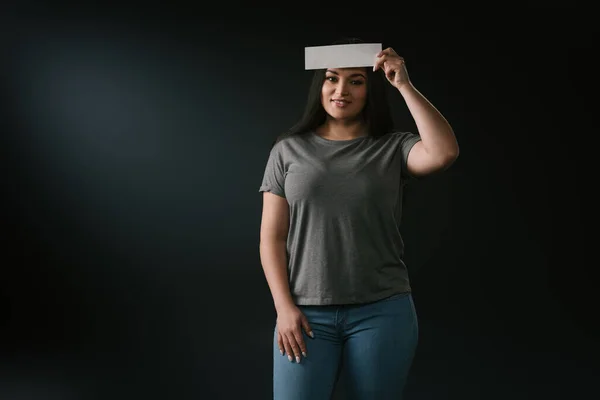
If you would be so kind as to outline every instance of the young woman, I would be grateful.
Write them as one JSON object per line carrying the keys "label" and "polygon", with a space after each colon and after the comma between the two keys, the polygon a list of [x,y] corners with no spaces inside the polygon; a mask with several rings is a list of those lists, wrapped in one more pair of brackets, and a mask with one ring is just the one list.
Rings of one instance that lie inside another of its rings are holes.
{"label": "young woman", "polygon": [[[274,349],[273,391],[275,400],[318,400],[331,398],[339,370],[343,367],[348,376],[346,391],[357,399],[371,400],[400,399],[418,341],[418,325],[406,266],[403,261],[404,244],[398,228],[402,212],[403,187],[411,180],[447,169],[458,158],[459,148],[451,126],[410,81],[404,60],[390,47],[378,54],[373,68],[334,68],[316,71],[303,117],[289,132],[277,138],[270,152],[260,190],[264,194],[260,238],[260,258],[277,313],[273,339]],[[387,83],[393,85],[404,99],[417,127],[418,133],[395,131],[385,93]]]}

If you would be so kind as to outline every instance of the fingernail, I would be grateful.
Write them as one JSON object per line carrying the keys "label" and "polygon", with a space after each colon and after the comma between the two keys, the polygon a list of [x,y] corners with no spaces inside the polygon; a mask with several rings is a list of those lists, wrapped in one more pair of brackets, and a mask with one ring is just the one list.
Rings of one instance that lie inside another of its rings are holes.
{"label": "fingernail", "polygon": [[288,355],[288,358],[291,363],[293,360],[292,356],[290,355]]}
{"label": "fingernail", "polygon": [[314,338],[314,335],[312,331],[308,333],[310,334],[309,335],[313,338]]}
{"label": "fingernail", "polygon": [[281,356],[282,355],[284,354],[283,350],[280,349]]}
{"label": "fingernail", "polygon": [[296,357],[296,362],[299,363],[300,363],[300,357]]}
{"label": "fingernail", "polygon": [[307,356],[305,352],[302,352],[302,354],[304,357],[308,357]]}

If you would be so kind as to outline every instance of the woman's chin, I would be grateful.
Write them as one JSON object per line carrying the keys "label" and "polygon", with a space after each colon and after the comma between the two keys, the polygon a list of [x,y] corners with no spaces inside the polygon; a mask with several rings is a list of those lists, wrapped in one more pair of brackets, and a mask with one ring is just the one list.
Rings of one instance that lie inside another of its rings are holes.
{"label": "woman's chin", "polygon": [[328,114],[334,119],[338,120],[351,121],[356,119],[357,117],[357,113],[349,110],[328,110]]}

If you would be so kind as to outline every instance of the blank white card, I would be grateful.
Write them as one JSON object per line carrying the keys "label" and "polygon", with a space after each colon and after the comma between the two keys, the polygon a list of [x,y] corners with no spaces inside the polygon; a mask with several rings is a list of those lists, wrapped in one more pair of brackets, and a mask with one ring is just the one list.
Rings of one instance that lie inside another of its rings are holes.
{"label": "blank white card", "polygon": [[382,43],[361,43],[359,44],[352,44],[334,45],[305,47],[305,70],[323,69],[330,68],[373,67],[377,54],[382,51]]}

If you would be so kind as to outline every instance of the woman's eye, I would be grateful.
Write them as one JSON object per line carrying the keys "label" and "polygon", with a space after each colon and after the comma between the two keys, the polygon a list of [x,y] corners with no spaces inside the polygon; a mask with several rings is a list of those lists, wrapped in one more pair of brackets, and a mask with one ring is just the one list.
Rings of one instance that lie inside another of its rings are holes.
{"label": "woman's eye", "polygon": [[[365,82],[361,80],[353,80],[349,82],[354,85],[361,85]],[[337,77],[331,76],[330,77],[326,77],[326,80],[328,80],[331,82],[335,82],[337,81]]]}

